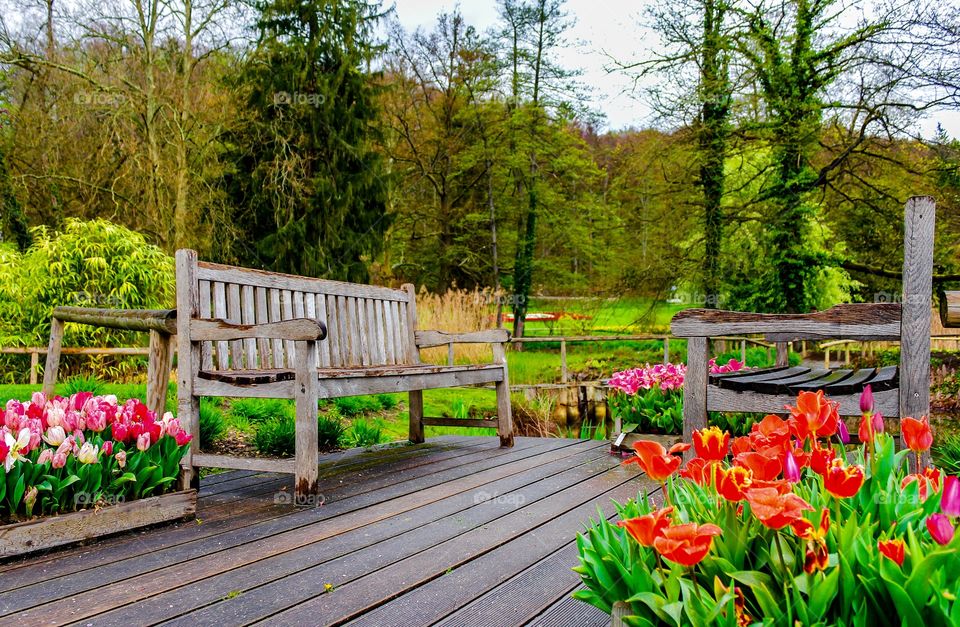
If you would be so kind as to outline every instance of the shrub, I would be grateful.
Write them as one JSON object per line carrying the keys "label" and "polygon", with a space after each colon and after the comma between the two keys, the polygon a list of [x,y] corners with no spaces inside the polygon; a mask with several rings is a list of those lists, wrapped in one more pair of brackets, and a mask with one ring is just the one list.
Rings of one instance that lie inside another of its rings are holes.
{"label": "shrub", "polygon": [[336,416],[321,416],[318,420],[318,445],[321,450],[326,450],[339,448],[344,439],[346,428],[342,421]]}
{"label": "shrub", "polygon": [[351,417],[379,411],[382,406],[379,397],[371,396],[357,396],[353,397],[344,397],[334,399],[334,405],[342,416]]}
{"label": "shrub", "polygon": [[358,447],[365,447],[375,445],[387,441],[382,432],[382,426],[377,423],[371,424],[364,420],[360,419],[353,422],[346,436],[347,441],[351,446]]}
{"label": "shrub", "polygon": [[288,399],[237,398],[231,401],[229,412],[230,417],[242,422],[253,424],[258,424],[277,417],[288,417],[292,419],[295,415],[295,407],[293,402]]}
{"label": "shrub", "polygon": [[259,424],[256,429],[254,437],[254,446],[261,454],[277,457],[286,457],[295,455],[295,443],[296,439],[295,426],[295,420],[287,417],[276,417]]}
{"label": "shrub", "polygon": [[95,396],[99,396],[103,394],[104,384],[94,376],[75,376],[70,378],[65,382],[63,396],[70,396],[82,392],[90,392]]}
{"label": "shrub", "polygon": [[943,437],[939,443],[935,444],[932,450],[932,454],[933,460],[936,466],[951,474],[960,475],[960,433],[955,432]]}
{"label": "shrub", "polygon": [[396,396],[391,394],[380,394],[376,395],[376,399],[384,410],[391,410],[395,408],[398,404],[398,400]]}
{"label": "shrub", "polygon": [[212,445],[224,437],[227,427],[223,410],[217,402],[211,399],[201,399],[199,410],[199,444],[202,450],[209,450]]}

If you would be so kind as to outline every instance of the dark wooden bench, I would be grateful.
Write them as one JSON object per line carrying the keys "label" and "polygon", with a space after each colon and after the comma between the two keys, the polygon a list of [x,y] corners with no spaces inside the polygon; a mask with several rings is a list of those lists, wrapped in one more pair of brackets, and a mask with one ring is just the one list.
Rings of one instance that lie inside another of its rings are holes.
{"label": "dark wooden bench", "polygon": [[[930,342],[935,205],[931,197],[914,197],[906,204],[902,303],[843,304],[818,313],[791,315],[762,314],[701,309],[685,309],[674,316],[671,325],[673,336],[688,338],[688,367],[684,389],[684,439],[689,442],[693,431],[707,425],[707,411],[783,413],[785,404],[794,404],[797,392],[822,390],[840,403],[840,415],[860,415],[859,397],[867,384],[874,390],[875,407],[886,416],[920,416],[929,414]],[[802,366],[789,367],[782,363],[774,368],[712,375],[708,373],[709,341],[712,336],[763,334],[767,340],[781,343],[800,340],[846,339],[865,341],[899,341],[901,346],[900,366],[860,369],[832,369]]]}
{"label": "dark wooden bench", "polygon": [[[309,278],[198,261],[195,251],[179,250],[176,255],[177,281],[178,393],[180,418],[195,437],[190,453],[184,459],[184,482],[193,482],[196,467],[232,468],[294,473],[298,502],[306,502],[317,491],[318,459],[317,399],[367,394],[405,392],[409,394],[409,439],[414,443],[424,442],[424,425],[496,428],[502,446],[513,446],[513,431],[505,350],[510,334],[503,329],[466,333],[418,330],[415,291],[411,284],[398,289]],[[198,449],[199,399],[203,397],[294,398],[296,405],[296,460],[253,459],[201,453]],[[457,419],[424,417],[422,390],[486,384],[495,384],[498,415],[496,419]],[[458,343],[491,343],[494,362],[482,364],[423,364],[418,353],[421,348]]]}

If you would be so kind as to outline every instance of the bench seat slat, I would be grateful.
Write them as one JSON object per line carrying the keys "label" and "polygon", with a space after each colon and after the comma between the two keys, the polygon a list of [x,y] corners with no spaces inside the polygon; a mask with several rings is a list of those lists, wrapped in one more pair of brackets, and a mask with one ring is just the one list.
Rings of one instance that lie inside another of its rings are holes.
{"label": "bench seat slat", "polygon": [[[494,369],[502,370],[502,366],[494,364],[467,364],[452,366],[424,364],[400,365],[346,368],[321,368],[317,370],[319,379],[378,377],[397,375],[405,376]],[[252,385],[294,380],[296,371],[289,369],[275,369],[243,370],[238,371],[226,370],[203,370],[198,373],[199,378],[214,381],[218,381],[240,385]]]}

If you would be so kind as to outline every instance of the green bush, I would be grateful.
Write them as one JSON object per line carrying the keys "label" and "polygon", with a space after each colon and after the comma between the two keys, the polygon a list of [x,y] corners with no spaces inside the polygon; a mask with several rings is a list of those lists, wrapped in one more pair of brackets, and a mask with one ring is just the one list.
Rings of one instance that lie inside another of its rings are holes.
{"label": "green bush", "polygon": [[764,414],[729,412],[710,412],[708,421],[710,425],[718,426],[721,430],[729,431],[732,437],[737,437],[744,436],[749,434],[753,425],[763,419]]}
{"label": "green bush", "polygon": [[346,428],[342,421],[336,416],[320,416],[318,420],[318,445],[321,450],[327,450],[339,448],[345,437]]}
{"label": "green bush", "polygon": [[940,442],[935,444],[931,450],[934,464],[950,475],[956,475],[960,474],[960,433],[955,432],[943,437]]}
{"label": "green bush", "polygon": [[295,418],[295,405],[288,399],[274,399],[240,398],[231,401],[229,412],[230,417],[238,421],[253,424],[259,424],[273,418],[282,417]]}
{"label": "green bush", "polygon": [[277,457],[286,457],[295,455],[295,443],[296,439],[295,420],[288,417],[275,417],[267,420],[257,426],[254,437],[254,445],[258,452],[262,454]]}
{"label": "green bush", "polygon": [[346,440],[351,446],[358,447],[364,447],[376,445],[386,441],[382,431],[382,425],[377,423],[371,424],[362,419],[357,419],[351,426],[346,435]]}
{"label": "green bush", "polygon": [[334,399],[334,405],[342,416],[351,417],[369,413],[373,413],[381,410],[382,406],[381,402],[377,396],[355,396]]}
{"label": "green bush", "polygon": [[398,404],[398,400],[396,396],[391,394],[380,394],[375,397],[380,404],[381,408],[385,410],[391,410],[395,408]]}
{"label": "green bush", "polygon": [[94,376],[76,376],[68,379],[65,383],[62,395],[68,397],[80,392],[89,392],[96,396],[103,394],[104,384]]}
{"label": "green bush", "polygon": [[199,411],[199,438],[200,448],[207,451],[214,443],[223,438],[227,430],[227,426],[223,410],[217,402],[211,399],[201,399]]}

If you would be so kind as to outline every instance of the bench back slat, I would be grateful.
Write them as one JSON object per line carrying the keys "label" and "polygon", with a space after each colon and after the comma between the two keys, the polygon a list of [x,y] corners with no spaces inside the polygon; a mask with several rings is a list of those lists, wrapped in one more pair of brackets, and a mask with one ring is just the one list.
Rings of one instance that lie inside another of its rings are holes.
{"label": "bench back slat", "polygon": [[[198,287],[196,309],[200,318],[221,318],[235,324],[261,324],[305,317],[323,322],[328,328],[327,338],[318,344],[316,366],[322,368],[369,367],[418,363],[419,356],[413,341],[415,326],[415,305],[411,306],[410,298],[416,298],[412,288],[396,289],[295,276],[197,261],[192,272]],[[295,341],[258,338],[200,343],[201,368],[205,370],[288,369],[295,367]]]}

